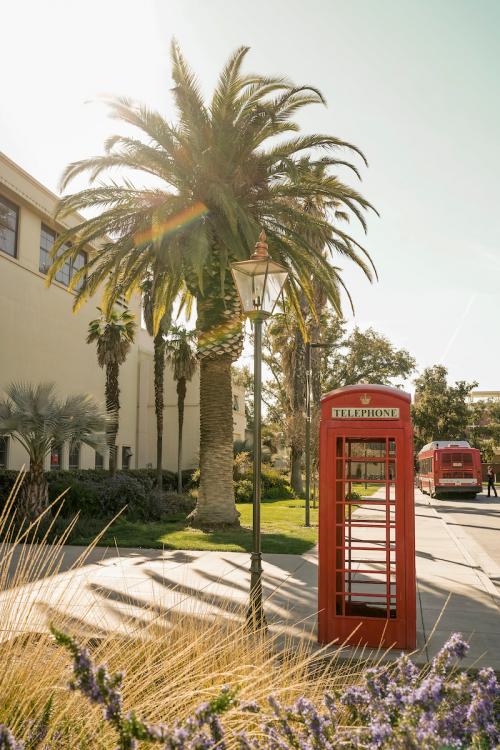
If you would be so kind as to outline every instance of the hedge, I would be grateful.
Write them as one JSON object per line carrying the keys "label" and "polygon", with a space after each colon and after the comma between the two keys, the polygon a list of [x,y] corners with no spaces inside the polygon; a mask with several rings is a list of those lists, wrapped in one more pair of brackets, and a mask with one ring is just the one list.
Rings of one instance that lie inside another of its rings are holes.
{"label": "hedge", "polygon": [[[276,469],[268,467],[263,467],[261,472],[262,492],[262,497],[270,499],[281,499],[294,498],[295,495],[289,484],[287,477]],[[253,497],[253,475],[251,471],[246,471],[240,479],[235,482],[235,496],[237,502],[251,502]]]}
{"label": "hedge", "polygon": [[[80,512],[83,516],[103,518],[110,518],[127,506],[125,514],[131,520],[159,520],[163,517],[184,512],[189,513],[194,506],[194,501],[190,497],[178,496],[175,492],[178,478],[171,472],[163,471],[164,491],[160,494],[155,490],[156,474],[154,469],[145,469],[118,471],[114,479],[106,470],[90,470],[60,471],[44,472],[48,482],[50,502],[64,493],[63,515],[68,516]],[[4,504],[19,472],[11,470],[0,470],[0,508]],[[185,481],[188,487],[191,473],[189,471]]]}

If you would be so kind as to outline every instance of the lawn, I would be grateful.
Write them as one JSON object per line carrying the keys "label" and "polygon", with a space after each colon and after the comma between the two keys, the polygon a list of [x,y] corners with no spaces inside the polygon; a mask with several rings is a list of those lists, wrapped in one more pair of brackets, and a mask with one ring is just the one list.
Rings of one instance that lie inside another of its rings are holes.
{"label": "lawn", "polygon": [[[235,528],[206,531],[190,528],[181,516],[159,522],[134,522],[119,518],[106,532],[99,542],[100,546],[139,547],[153,549],[194,550],[251,551],[252,545],[252,503],[241,503],[236,505],[240,513],[241,527]],[[317,541],[318,510],[311,507],[311,527],[305,527],[305,501],[301,499],[263,499],[261,510],[262,552],[274,553],[301,554],[311,549]],[[85,545],[90,544],[105,525],[104,520],[83,518],[71,540],[72,544]],[[369,485],[367,489],[353,485],[353,490],[365,495],[370,495],[378,489],[378,485]]]}

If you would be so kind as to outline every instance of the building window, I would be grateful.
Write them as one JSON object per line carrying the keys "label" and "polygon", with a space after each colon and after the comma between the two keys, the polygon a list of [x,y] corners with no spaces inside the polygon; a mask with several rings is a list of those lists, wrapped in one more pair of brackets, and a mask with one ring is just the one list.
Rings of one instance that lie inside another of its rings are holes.
{"label": "building window", "polygon": [[62,446],[57,446],[53,445],[51,450],[50,459],[50,470],[55,471],[59,471],[62,467]]}
{"label": "building window", "polygon": [[0,468],[8,468],[8,437],[0,437]]}
{"label": "building window", "polygon": [[130,461],[133,454],[131,448],[128,446],[122,446],[122,469],[129,469],[130,467]]}
{"label": "building window", "polygon": [[97,451],[95,451],[95,468],[96,470],[100,470],[104,469],[104,458],[103,454]]}
{"label": "building window", "polygon": [[[76,257],[72,260],[71,275],[71,279],[75,274],[75,273],[86,265],[87,261],[87,255],[84,251],[79,251]],[[75,290],[80,290],[84,283],[85,279],[83,276],[75,285]]]}
{"label": "building window", "polygon": [[233,410],[235,411],[239,411],[240,407],[239,406],[239,399],[237,395],[233,395]]}
{"label": "building window", "polygon": [[80,444],[74,444],[70,446],[69,453],[69,470],[78,470],[80,467]]}
{"label": "building window", "polygon": [[55,233],[42,224],[40,239],[40,246],[39,269],[42,273],[47,273],[51,263],[49,256],[50,250],[55,240]]}
{"label": "building window", "polygon": [[[42,223],[40,239],[40,246],[39,269],[42,273],[47,273],[52,263],[50,256],[50,252],[53,244],[56,238],[56,233]],[[74,259],[67,259],[62,267],[56,272],[55,279],[59,282],[68,286],[74,274],[86,264],[87,260],[86,252],[80,251]],[[79,290],[83,285],[84,279],[82,278],[74,287]],[[69,245],[64,245],[61,249],[61,253],[67,249]]]}
{"label": "building window", "polygon": [[19,210],[17,206],[5,198],[0,195],[0,250],[10,256],[17,257],[17,242],[18,226]]}

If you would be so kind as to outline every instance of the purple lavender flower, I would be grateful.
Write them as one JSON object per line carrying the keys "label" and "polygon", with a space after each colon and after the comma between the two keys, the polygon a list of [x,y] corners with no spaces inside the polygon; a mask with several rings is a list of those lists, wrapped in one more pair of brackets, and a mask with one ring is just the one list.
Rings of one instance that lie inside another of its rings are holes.
{"label": "purple lavender flower", "polygon": [[457,659],[461,659],[465,657],[469,650],[469,645],[462,637],[460,633],[454,633],[444,645],[433,660],[431,667],[431,671],[435,673],[445,673]]}
{"label": "purple lavender flower", "polygon": [[482,738],[490,742],[492,746],[500,743],[500,686],[492,668],[485,668],[480,671],[476,680],[473,684],[471,692],[471,700],[467,709],[466,718],[472,729]]}
{"label": "purple lavender flower", "polygon": [[9,728],[2,724],[0,724],[0,750],[24,750],[24,742],[16,740]]}

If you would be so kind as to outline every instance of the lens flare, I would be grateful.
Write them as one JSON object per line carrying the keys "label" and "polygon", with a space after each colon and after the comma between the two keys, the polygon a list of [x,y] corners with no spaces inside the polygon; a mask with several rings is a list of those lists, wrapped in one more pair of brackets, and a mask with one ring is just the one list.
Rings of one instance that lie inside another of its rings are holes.
{"label": "lens flare", "polygon": [[136,246],[152,241],[156,242],[195,221],[207,214],[209,210],[206,205],[201,202],[197,202],[161,222],[144,231],[136,233],[134,238]]}

